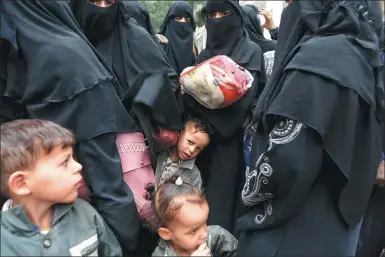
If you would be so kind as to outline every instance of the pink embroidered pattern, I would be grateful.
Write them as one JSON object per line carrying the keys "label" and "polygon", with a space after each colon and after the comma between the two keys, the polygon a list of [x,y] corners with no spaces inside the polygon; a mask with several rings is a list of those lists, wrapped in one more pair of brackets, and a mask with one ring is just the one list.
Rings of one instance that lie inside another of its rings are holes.
{"label": "pink embroidered pattern", "polygon": [[119,144],[118,148],[120,153],[133,152],[143,152],[145,151],[147,147],[145,143],[128,143],[126,144]]}

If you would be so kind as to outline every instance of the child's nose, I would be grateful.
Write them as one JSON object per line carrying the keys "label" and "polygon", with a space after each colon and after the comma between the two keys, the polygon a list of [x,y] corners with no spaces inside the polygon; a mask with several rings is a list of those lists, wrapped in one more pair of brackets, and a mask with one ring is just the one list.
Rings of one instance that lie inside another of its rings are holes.
{"label": "child's nose", "polygon": [[76,161],[74,161],[73,171],[75,174],[81,172],[82,170],[82,165]]}

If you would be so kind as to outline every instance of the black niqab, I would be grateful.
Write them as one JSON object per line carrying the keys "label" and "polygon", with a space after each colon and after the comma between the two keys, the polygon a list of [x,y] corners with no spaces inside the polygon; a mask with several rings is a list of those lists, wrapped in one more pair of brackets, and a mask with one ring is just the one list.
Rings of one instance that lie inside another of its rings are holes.
{"label": "black niqab", "polygon": [[[193,50],[193,44],[195,25],[193,14],[193,9],[188,2],[180,1],[176,1],[178,2],[173,2],[160,28],[160,34],[164,35],[169,41],[164,48],[166,54],[169,60],[178,74],[180,74],[185,68],[193,65],[196,59]],[[181,17],[190,18],[192,22],[179,22],[174,19],[177,17]]]}
{"label": "black niqab", "polygon": [[[219,18],[209,18],[205,17],[205,25],[207,32],[207,37],[206,46],[205,50],[212,56],[221,55],[225,55],[229,56],[233,51],[239,41],[239,39],[243,37],[244,31],[242,24],[242,17],[240,13],[239,14],[239,9],[234,7],[230,2],[226,2],[208,1],[205,7],[202,11],[204,15],[208,13],[223,11],[221,12],[229,11],[233,14]],[[238,15],[235,13],[237,11]]]}
{"label": "black niqab", "polygon": [[117,4],[107,7],[99,7],[96,5],[86,1],[79,1],[79,4],[75,5],[72,10],[80,26],[87,37],[92,44],[96,46],[99,42],[101,40],[109,35],[115,27],[118,15],[118,8]]}
{"label": "black niqab", "polygon": [[252,41],[259,45],[263,53],[270,51],[274,51],[276,46],[276,41],[267,39],[264,37],[263,32],[259,18],[259,12],[257,8],[253,5],[245,5],[243,6],[242,7],[243,11],[243,15],[245,26],[247,30],[249,37]]}
{"label": "black niqab", "polygon": [[[279,116],[287,117],[307,125],[315,130],[320,136],[322,148],[346,179],[346,184],[341,190],[339,201],[339,209],[346,223],[352,228],[359,222],[363,215],[374,181],[380,155],[380,114],[383,110],[383,90],[380,75],[381,62],[378,48],[379,41],[376,28],[382,24],[381,17],[371,10],[380,7],[378,1],[344,1],[337,3],[332,1],[324,5],[322,1],[297,0],[290,3],[283,12],[279,31],[275,65],[270,82],[263,92],[257,105],[255,118],[267,133],[271,130]],[[321,88],[312,86],[311,79],[299,81],[295,88],[286,88],[285,80],[289,72],[295,70],[329,79],[332,84]],[[307,108],[302,107],[306,98]],[[329,102],[335,98],[338,102]]]}

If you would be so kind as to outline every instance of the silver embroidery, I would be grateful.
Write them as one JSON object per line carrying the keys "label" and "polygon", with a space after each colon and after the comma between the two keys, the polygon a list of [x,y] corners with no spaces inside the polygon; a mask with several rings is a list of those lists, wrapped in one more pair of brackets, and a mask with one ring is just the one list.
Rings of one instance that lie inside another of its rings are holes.
{"label": "silver embroidery", "polygon": [[260,224],[262,224],[267,217],[267,216],[271,216],[273,212],[273,208],[271,204],[267,203],[264,203],[264,213],[262,214],[257,214],[255,218],[255,223]]}
{"label": "silver embroidery", "polygon": [[248,206],[253,206],[262,202],[264,202],[264,212],[255,216],[255,222],[259,224],[263,223],[265,219],[273,213],[273,208],[269,201],[275,198],[274,194],[270,192],[261,193],[261,186],[269,184],[269,179],[272,175],[274,171],[269,159],[266,155],[266,153],[272,150],[274,146],[279,145],[286,144],[294,140],[298,136],[304,125],[295,121],[286,118],[282,118],[277,123],[272,131],[269,135],[269,145],[267,151],[261,154],[256,162],[255,169],[251,171],[249,167],[246,168],[246,181],[242,193],[242,199],[244,204]]}

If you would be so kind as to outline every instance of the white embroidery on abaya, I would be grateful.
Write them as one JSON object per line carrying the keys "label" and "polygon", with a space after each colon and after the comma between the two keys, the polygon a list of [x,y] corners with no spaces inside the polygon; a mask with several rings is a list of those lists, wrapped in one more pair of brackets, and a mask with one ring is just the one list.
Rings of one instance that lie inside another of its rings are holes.
{"label": "white embroidery on abaya", "polygon": [[295,121],[286,118],[282,118],[277,123],[272,131],[269,135],[268,149],[263,153],[261,154],[256,162],[255,169],[250,172],[250,167],[246,167],[246,181],[242,193],[242,200],[246,206],[253,206],[262,202],[264,202],[264,209],[263,213],[256,215],[255,220],[257,224],[263,223],[265,219],[273,213],[273,208],[270,202],[275,197],[273,193],[269,192],[261,192],[261,186],[269,184],[269,179],[272,175],[274,171],[266,154],[276,146],[286,144],[294,140],[298,136],[304,125]]}

